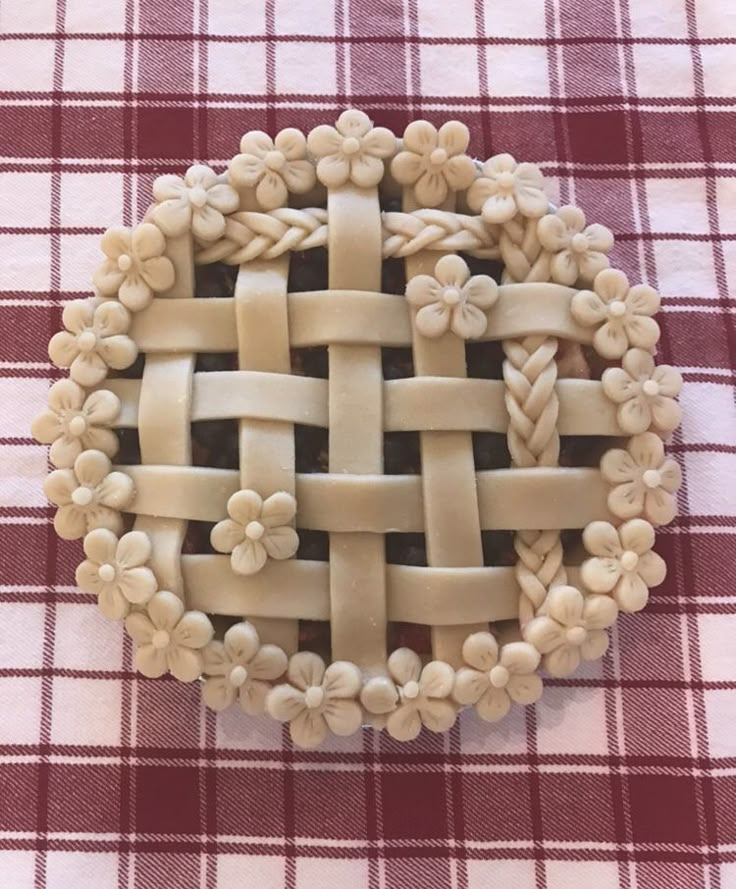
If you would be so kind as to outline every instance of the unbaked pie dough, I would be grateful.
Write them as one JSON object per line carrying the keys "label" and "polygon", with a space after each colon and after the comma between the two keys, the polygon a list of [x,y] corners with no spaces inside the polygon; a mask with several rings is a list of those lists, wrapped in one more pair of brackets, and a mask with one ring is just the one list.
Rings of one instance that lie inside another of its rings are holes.
{"label": "unbaked pie dough", "polygon": [[[154,203],[139,226],[105,232],[93,298],[68,303],[48,355],[70,375],[51,386],[48,408],[32,426],[57,468],[45,480],[60,537],[84,540],[77,584],[97,596],[103,615],[123,623],[136,644],[135,666],[144,676],[199,680],[205,704],[217,710],[233,705],[289,723],[293,743],[307,748],[370,723],[401,741],[449,729],[466,705],[491,722],[542,694],[541,671],[558,678],[603,655],[618,611],[637,612],[666,574],[663,560],[653,552],[654,526],[673,519],[680,472],[661,441],[679,422],[677,370],[655,365],[657,292],[608,267],[613,235],[574,207],[551,207],[539,168],[501,153],[480,165],[467,156],[469,132],[461,122],[412,122],[400,139],[358,110],[346,110],[333,126],[244,135],[239,152],[222,175],[200,165],[155,180]],[[219,276],[207,283],[197,271],[206,265]]]}

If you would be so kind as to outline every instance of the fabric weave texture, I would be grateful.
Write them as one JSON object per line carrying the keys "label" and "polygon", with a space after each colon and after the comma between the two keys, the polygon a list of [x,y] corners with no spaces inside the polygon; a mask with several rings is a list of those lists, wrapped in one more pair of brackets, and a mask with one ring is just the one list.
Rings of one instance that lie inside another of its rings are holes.
{"label": "fabric weave texture", "polygon": [[[264,889],[455,889],[618,889],[736,889],[736,600],[732,580],[736,554],[736,325],[733,294],[736,290],[736,7],[727,0],[405,0],[98,0],[8,0],[0,5],[0,715],[0,889],[233,889],[244,884]],[[684,469],[678,516],[656,539],[670,572],[642,614],[620,618],[608,655],[567,680],[547,680],[543,700],[492,727],[467,711],[447,736],[423,735],[408,747],[368,731],[308,753],[293,749],[282,726],[232,710],[218,717],[201,707],[199,689],[168,679],[148,680],[133,673],[131,643],[73,583],[82,546],[57,539],[41,486],[48,469],[46,450],[30,439],[30,420],[43,407],[50,382],[61,377],[45,353],[66,301],[89,295],[103,230],[141,219],[156,175],[182,172],[197,160],[223,171],[244,132],[330,124],[349,105],[400,134],[411,119],[462,120],[471,128],[471,153],[482,159],[503,151],[541,166],[559,204],[574,203],[616,235],[611,264],[662,293],[660,361],[683,371],[683,421],[668,448]]]}

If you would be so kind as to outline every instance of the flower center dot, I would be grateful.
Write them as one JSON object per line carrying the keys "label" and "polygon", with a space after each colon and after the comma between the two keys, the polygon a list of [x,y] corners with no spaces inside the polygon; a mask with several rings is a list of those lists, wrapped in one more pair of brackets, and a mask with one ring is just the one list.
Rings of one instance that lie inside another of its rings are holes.
{"label": "flower center dot", "polygon": [[587,251],[588,247],[588,241],[586,237],[583,233],[576,233],[571,240],[571,246],[573,251],[577,253],[583,253]]}
{"label": "flower center dot", "polygon": [[230,672],[229,677],[230,684],[235,687],[240,687],[244,684],[248,677],[247,669],[241,665],[235,665]]}
{"label": "flower center dot", "polygon": [[587,632],[585,628],[580,626],[568,628],[566,634],[566,638],[569,643],[576,646],[579,646],[583,644],[587,638]]}
{"label": "flower center dot", "polygon": [[404,697],[411,700],[417,698],[419,694],[419,686],[418,682],[414,680],[410,680],[403,688],[403,693]]}
{"label": "flower center dot", "polygon": [[445,304],[451,306],[457,305],[460,302],[461,296],[460,290],[454,287],[448,287],[443,292],[442,298]]}
{"label": "flower center dot", "polygon": [[431,152],[430,157],[430,161],[432,165],[437,166],[441,166],[445,164],[447,160],[447,153],[445,149],[441,148],[436,148]]}
{"label": "flower center dot", "polygon": [[499,187],[503,190],[509,191],[513,188],[515,181],[515,177],[513,173],[509,171],[506,171],[499,174],[496,178]]}
{"label": "flower center dot", "polygon": [[160,650],[165,648],[169,645],[170,639],[169,633],[165,630],[161,629],[154,632],[151,641],[153,647]]}
{"label": "flower center dot", "polygon": [[355,155],[360,149],[360,141],[355,137],[350,136],[344,139],[342,147],[343,153],[346,155]]}
{"label": "flower center dot", "polygon": [[502,688],[507,685],[509,678],[509,672],[507,668],[499,664],[492,668],[489,674],[489,678],[492,686],[496,688]]}
{"label": "flower center dot", "polygon": [[636,569],[639,561],[639,557],[634,551],[624,551],[620,559],[621,565],[625,571],[630,572]]}
{"label": "flower center dot", "polygon": [[93,351],[97,343],[97,338],[95,333],[91,330],[86,330],[79,335],[77,342],[80,351],[87,353]]}
{"label": "flower center dot", "polygon": [[265,529],[261,522],[255,520],[248,523],[245,529],[245,534],[248,539],[255,541],[259,540],[264,536]]}
{"label": "flower center dot", "polygon": [[204,188],[200,186],[194,186],[189,193],[189,203],[196,208],[202,208],[207,202],[207,194]]}
{"label": "flower center dot", "polygon": [[659,471],[655,469],[648,469],[643,474],[643,481],[646,487],[654,489],[661,485],[661,475]]}
{"label": "flower center dot", "polygon": [[106,563],[100,566],[98,570],[99,579],[106,583],[112,582],[115,578],[116,573],[115,568],[112,564]]}
{"label": "flower center dot", "polygon": [[93,497],[93,493],[91,489],[87,487],[80,486],[73,491],[71,496],[72,502],[78,506],[88,506],[92,501]]}
{"label": "flower center dot", "polygon": [[87,428],[87,423],[84,417],[79,414],[71,419],[68,425],[68,429],[70,434],[76,437],[83,435]]}
{"label": "flower center dot", "polygon": [[625,314],[626,310],[626,306],[624,302],[620,300],[613,300],[609,306],[609,312],[612,316],[617,317],[621,317]]}
{"label": "flower center dot", "polygon": [[324,691],[321,687],[315,686],[310,686],[306,691],[305,696],[306,708],[313,709],[320,707],[324,699]]}
{"label": "flower center dot", "polygon": [[280,151],[274,150],[268,152],[265,157],[265,164],[268,169],[275,171],[279,171],[285,166],[286,160],[282,152]]}
{"label": "flower center dot", "polygon": [[648,396],[653,397],[659,395],[659,386],[657,382],[651,379],[644,382],[642,388],[643,392]]}
{"label": "flower center dot", "polygon": [[127,254],[122,254],[118,257],[117,264],[120,271],[126,272],[131,269],[132,263],[132,258]]}

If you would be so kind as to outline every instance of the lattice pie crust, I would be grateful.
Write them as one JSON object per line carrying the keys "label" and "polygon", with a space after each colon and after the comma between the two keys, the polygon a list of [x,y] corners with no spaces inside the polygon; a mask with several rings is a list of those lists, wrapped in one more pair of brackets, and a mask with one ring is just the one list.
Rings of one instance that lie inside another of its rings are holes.
{"label": "lattice pie crust", "polygon": [[[102,237],[103,262],[93,277],[97,296],[68,303],[48,355],[70,374],[50,387],[49,406],[32,427],[57,467],[45,482],[60,537],[85,539],[77,580],[110,619],[122,620],[136,644],[135,665],[145,676],[200,680],[205,704],[219,710],[232,704],[288,722],[294,743],[307,748],[369,722],[401,741],[449,729],[464,705],[491,722],[542,694],[539,667],[557,678],[604,654],[618,611],[637,612],[666,573],[663,560],[653,552],[654,526],[672,520],[680,472],[661,441],[679,422],[680,375],[668,366],[655,367],[657,292],[607,267],[613,235],[574,207],[551,207],[539,168],[501,153],[480,165],[467,157],[468,131],[462,123],[412,122],[400,140],[357,110],[347,110],[332,127],[244,135],[239,153],[221,175],[201,165],[155,180],[153,205],[135,229],[112,228]],[[195,267],[215,263],[237,268],[234,292],[203,296],[195,282]],[[325,247],[327,279],[309,292],[291,292],[290,275],[298,262],[316,281]],[[213,436],[205,466],[193,464],[193,431],[208,423]],[[125,465],[112,465],[119,445],[117,430],[135,444]],[[388,472],[389,441],[409,469]],[[319,434],[324,442],[318,462],[301,452]],[[226,467],[225,428],[231,430],[233,465]]]}

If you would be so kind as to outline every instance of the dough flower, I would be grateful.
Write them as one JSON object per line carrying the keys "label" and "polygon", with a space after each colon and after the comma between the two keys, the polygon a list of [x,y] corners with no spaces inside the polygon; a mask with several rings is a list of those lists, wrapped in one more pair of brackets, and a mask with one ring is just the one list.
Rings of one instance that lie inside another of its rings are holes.
{"label": "dough flower", "polygon": [[318,160],[316,175],[327,188],[336,188],[350,182],[360,187],[367,188],[375,186],[381,181],[384,171],[383,159],[392,155],[396,147],[396,139],[391,131],[382,127],[375,127],[365,113],[356,109],[348,109],[341,114],[335,126],[321,125],[311,131],[307,140],[308,149]]}
{"label": "dough flower", "polygon": [[537,231],[538,238],[542,246],[553,255],[551,261],[551,276],[553,281],[565,285],[572,285],[579,280],[588,283],[592,282],[598,273],[607,268],[609,263],[607,255],[613,246],[614,240],[613,235],[609,229],[599,224],[586,225],[586,217],[581,209],[571,206],[563,206],[554,213],[543,216],[538,222]]}
{"label": "dough flower", "polygon": [[102,295],[110,297],[117,295],[121,303],[133,312],[146,308],[151,302],[154,292],[163,292],[172,287],[175,279],[174,267],[170,259],[164,255],[166,242],[161,230],[151,223],[142,223],[131,230],[120,227],[111,228],[102,236],[101,247],[107,258],[93,275],[93,282]]}
{"label": "dough flower", "polygon": [[665,457],[664,446],[660,437],[653,433],[647,432],[630,438],[626,449],[612,449],[606,452],[601,461],[600,468],[603,478],[613,486],[608,494],[608,507],[615,516],[622,519],[629,519],[640,516],[655,524],[668,524],[676,515],[676,503],[674,495],[681,483],[681,469],[674,459]]}
{"label": "dough flower", "polygon": [[514,158],[509,154],[499,154],[489,159],[483,164],[481,176],[474,181],[467,192],[467,200],[470,208],[481,213],[485,221],[491,224],[501,224],[509,221],[518,213],[530,218],[542,217],[548,210],[548,201],[543,189],[543,176],[538,167],[530,163],[517,164]]}
{"label": "dough flower", "polygon": [[223,641],[212,641],[203,651],[205,681],[202,692],[205,704],[216,711],[225,709],[238,700],[243,710],[251,716],[264,713],[266,697],[271,688],[270,680],[275,680],[286,671],[288,658],[282,649],[272,644],[261,645],[257,631],[251,623],[244,621],[231,626],[225,633]]}
{"label": "dough flower", "polygon": [[156,593],[157,583],[153,572],[145,563],[151,558],[151,543],[146,534],[140,531],[132,531],[119,538],[109,529],[99,528],[89,532],[84,539],[84,551],[87,558],[76,569],[76,581],[81,589],[97,595],[99,608],[105,617],[116,621],[126,617],[130,611],[130,606],[146,603]]}
{"label": "dough flower", "polygon": [[227,510],[230,517],[217,523],[211,533],[211,543],[216,550],[223,553],[231,553],[231,563],[234,571],[239,574],[248,575],[256,573],[262,569],[268,558],[279,560],[288,559],[295,555],[299,542],[296,531],[289,525],[296,513],[296,502],[293,496],[285,492],[276,492],[264,500],[254,490],[240,490],[228,499]]}
{"label": "dough flower", "polygon": [[152,218],[158,227],[168,236],[179,236],[191,230],[196,238],[202,241],[215,241],[225,233],[225,215],[236,211],[239,206],[239,195],[232,186],[221,181],[215,172],[207,166],[198,164],[189,167],[183,178],[175,175],[166,175],[156,178],[153,187],[153,193],[158,203],[152,211]]}
{"label": "dough flower", "polygon": [[454,670],[446,662],[434,661],[423,666],[419,656],[409,648],[401,648],[394,651],[387,660],[390,677],[373,677],[364,685],[361,695],[363,705],[369,713],[385,716],[385,728],[392,737],[400,741],[411,741],[419,735],[422,725],[434,732],[445,732],[455,723],[457,709],[451,699],[455,676]]}
{"label": "dough flower", "polygon": [[417,203],[425,207],[436,207],[444,201],[449,191],[455,192],[468,187],[474,180],[476,173],[472,159],[465,154],[469,141],[469,131],[465,125],[457,121],[449,121],[438,130],[429,122],[420,120],[410,123],[404,132],[403,141],[404,150],[400,151],[391,161],[391,171],[395,179],[402,185],[414,185],[414,193]]}
{"label": "dough flower", "polygon": [[291,738],[296,745],[305,748],[315,747],[325,739],[329,730],[337,735],[351,735],[360,727],[362,720],[362,710],[356,700],[361,684],[361,673],[354,664],[344,661],[335,661],[326,668],[322,658],[311,652],[299,652],[290,658],[287,675],[288,682],[274,687],[267,696],[266,707],[271,716],[282,722],[289,722]]}
{"label": "dough flower", "polygon": [[544,667],[552,676],[563,677],[572,674],[577,668],[581,660],[594,660],[602,657],[608,646],[608,635],[604,630],[615,622],[617,615],[617,605],[610,596],[596,595],[584,597],[582,593],[573,587],[561,585],[553,588],[549,593],[545,602],[547,613],[532,619],[524,629],[525,639],[544,655]]}
{"label": "dough flower", "polygon": [[33,419],[31,431],[35,439],[44,444],[51,445],[49,455],[52,463],[59,468],[70,468],[83,450],[96,449],[111,457],[117,452],[119,445],[118,437],[110,427],[117,418],[120,410],[120,399],[111,391],[99,390],[86,395],[85,390],[72,380],[63,378],[52,385],[48,394],[48,408]]}
{"label": "dough flower", "polygon": [[617,419],[623,431],[632,435],[647,431],[650,427],[659,432],[668,433],[680,423],[681,408],[674,398],[681,391],[682,379],[678,371],[667,365],[656,366],[651,354],[639,348],[633,348],[626,352],[622,360],[622,368],[607,368],[602,375],[603,390],[610,399],[618,404]]}
{"label": "dough flower", "polygon": [[265,132],[253,131],[241,137],[240,152],[229,164],[230,179],[236,186],[256,187],[255,196],[261,208],[268,211],[284,206],[287,202],[289,192],[296,194],[306,193],[314,186],[316,177],[314,165],[307,159],[307,144],[305,136],[295,128],[287,128],[278,133],[273,141]]}
{"label": "dough flower", "polygon": [[110,367],[117,370],[129,367],[136,359],[138,352],[136,344],[127,334],[130,322],[130,314],[119,302],[110,301],[99,303],[96,299],[84,300],[75,300],[67,304],[63,311],[62,320],[66,330],[58,332],[49,340],[48,353],[53,363],[60,367],[69,368],[71,379],[83,386],[96,386],[104,380]]}
{"label": "dough flower", "polygon": [[181,681],[192,682],[202,674],[203,661],[202,650],[213,637],[213,629],[208,616],[199,611],[186,611],[180,598],[168,591],[159,591],[150,599],[145,612],[140,611],[129,614],[125,622],[126,629],[137,646],[134,659],[135,668],[148,678],[156,678],[168,672]]}
{"label": "dough flower", "polygon": [[652,317],[659,310],[660,300],[656,290],[646,285],[637,285],[631,288],[625,274],[619,270],[605,269],[596,276],[592,290],[581,290],[574,295],[571,302],[571,314],[582,325],[596,328],[593,341],[594,348],[603,357],[609,359],[622,358],[629,345],[649,351],[653,350],[659,338],[660,332],[658,324]]}
{"label": "dough flower", "polygon": [[542,694],[542,679],[535,673],[540,661],[540,654],[531,644],[522,641],[508,643],[500,649],[494,636],[488,632],[478,632],[468,636],[463,645],[462,653],[466,666],[460,668],[456,675],[453,698],[462,705],[473,705],[481,718],[490,722],[498,721],[507,714],[513,701],[523,704],[535,703]]}
{"label": "dough flower", "polygon": [[435,264],[434,277],[425,274],[417,275],[408,282],[406,289],[406,300],[418,310],[415,319],[416,330],[425,337],[436,338],[451,330],[456,336],[465,339],[481,337],[487,326],[486,311],[492,307],[498,298],[498,287],[495,281],[487,275],[470,276],[470,271],[466,262],[457,255],[446,255]]}
{"label": "dough flower", "polygon": [[661,585],[666,575],[666,564],[658,554],[652,551],[655,537],[653,528],[648,522],[637,518],[626,522],[617,529],[606,521],[596,521],[589,524],[583,532],[583,543],[587,551],[594,557],[583,562],[581,569],[582,582],[594,593],[611,593],[620,610],[627,612],[637,612],[647,604],[650,587]]}
{"label": "dough flower", "polygon": [[64,539],[77,539],[96,528],[106,528],[119,535],[122,529],[122,518],[119,511],[130,503],[134,495],[133,481],[126,473],[113,471],[108,457],[99,450],[83,451],[76,459],[73,468],[57,469],[48,475],[43,486],[48,499],[59,507],[54,518],[54,526],[58,535]]}

